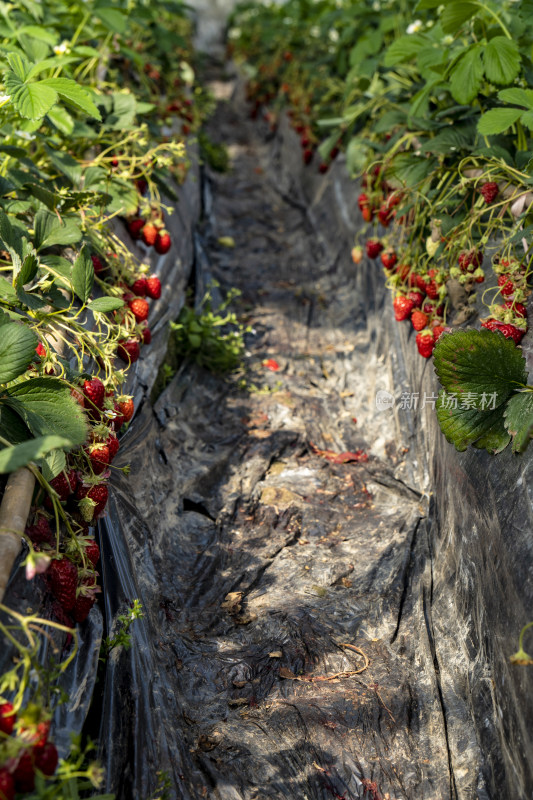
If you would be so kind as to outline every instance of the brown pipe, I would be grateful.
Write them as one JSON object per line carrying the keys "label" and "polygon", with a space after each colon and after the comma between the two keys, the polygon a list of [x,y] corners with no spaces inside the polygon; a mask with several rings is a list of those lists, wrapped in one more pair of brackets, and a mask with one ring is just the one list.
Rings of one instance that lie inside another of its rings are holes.
{"label": "brown pipe", "polygon": [[3,600],[11,572],[16,559],[21,549],[22,537],[26,524],[30,509],[35,482],[34,475],[25,466],[10,474],[5,489],[0,506],[0,602]]}

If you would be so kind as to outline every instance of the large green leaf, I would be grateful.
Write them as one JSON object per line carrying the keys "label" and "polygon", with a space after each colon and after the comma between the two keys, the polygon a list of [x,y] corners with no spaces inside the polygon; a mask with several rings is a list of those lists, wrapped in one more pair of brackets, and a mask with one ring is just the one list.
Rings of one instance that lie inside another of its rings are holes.
{"label": "large green leaf", "polygon": [[88,303],[88,307],[91,311],[103,313],[119,309],[124,306],[124,301],[118,298],[110,297],[100,297]]}
{"label": "large green leaf", "polygon": [[49,435],[32,439],[26,442],[5,448],[0,451],[0,473],[9,473],[40,459],[49,453],[59,448],[68,448],[73,445],[68,439],[55,435]]}
{"label": "large green leaf", "polygon": [[19,415],[0,401],[0,436],[12,444],[17,444],[27,440],[32,437],[29,430]]}
{"label": "large green leaf", "polygon": [[461,400],[472,396],[476,396],[475,409],[485,409],[490,405],[497,407],[506,401],[514,392],[527,383],[527,373],[522,352],[511,339],[505,338],[501,333],[484,330],[458,331],[441,337],[435,347],[434,356],[435,371],[443,387],[449,393],[455,393]]}
{"label": "large green leaf", "polygon": [[56,449],[49,452],[42,460],[42,475],[48,482],[57,476],[66,469],[66,459],[64,451],[60,449]]}
{"label": "large green leaf", "polygon": [[442,390],[436,404],[437,417],[442,431],[448,441],[454,445],[458,451],[465,451],[467,447],[488,434],[498,423],[502,416],[501,408],[483,411],[472,408],[465,408],[461,406],[461,402],[457,397],[457,408],[450,401],[451,395]]}
{"label": "large green leaf", "polygon": [[487,79],[496,84],[511,84],[520,72],[520,55],[517,44],[504,36],[496,36],[488,42],[484,49],[483,60],[484,58],[485,72]]}
{"label": "large green leaf", "polygon": [[70,440],[72,445],[79,445],[85,441],[87,433],[87,424],[85,415],[76,401],[71,397],[69,387],[59,379],[51,378],[35,378],[16,385],[10,388],[5,395],[6,401],[24,421],[32,433],[37,436],[52,434],[60,435]]}
{"label": "large green leaf", "polygon": [[496,108],[490,110],[481,116],[477,126],[478,132],[483,135],[495,135],[504,132],[521,117],[523,113],[522,109],[512,108]]}
{"label": "large green leaf", "polygon": [[73,266],[71,275],[72,285],[75,293],[82,302],[86,303],[90,296],[92,291],[94,280],[94,268],[86,245],[83,246]]}
{"label": "large green leaf", "polygon": [[454,99],[459,103],[463,105],[469,104],[478,94],[481,87],[483,76],[483,64],[481,58],[482,49],[480,45],[473,45],[467,49],[455,65],[450,75],[450,83],[451,93]]}
{"label": "large green leaf", "polygon": [[5,88],[7,93],[11,96],[11,100],[14,106],[22,117],[34,120],[42,119],[57,101],[57,93],[51,86],[42,86],[43,82],[39,81],[31,83],[24,83],[14,72],[7,72],[5,79]]}
{"label": "large green leaf", "polygon": [[441,23],[444,33],[453,34],[457,33],[464,23],[472,17],[478,10],[478,6],[470,2],[463,2],[463,0],[451,0],[446,6],[441,16]]}
{"label": "large green leaf", "polygon": [[0,340],[0,384],[5,384],[15,379],[24,372],[35,355],[35,349],[38,343],[37,337],[29,327],[16,323],[11,323],[2,326]]}
{"label": "large green leaf", "polygon": [[92,99],[90,92],[86,89],[71,79],[58,77],[45,79],[39,82],[40,86],[49,88],[56,92],[65,102],[79,110],[96,119],[100,119],[100,114]]}
{"label": "large green leaf", "polygon": [[513,452],[522,452],[526,449],[533,432],[533,392],[528,391],[516,393],[508,402],[505,412],[505,425],[510,435],[513,435]]}
{"label": "large green leaf", "polygon": [[[512,438],[505,428],[503,414],[502,412],[499,417],[489,430],[473,443],[473,446],[479,449],[484,449],[494,455],[504,450]],[[502,407],[500,407],[499,411],[502,411]]]}
{"label": "large green leaf", "polygon": [[506,103],[511,103],[519,106],[523,106],[528,109],[533,109],[533,90],[514,87],[512,88],[504,89],[499,91],[498,94],[499,99]]}
{"label": "large green leaf", "polygon": [[427,47],[430,41],[427,37],[421,34],[403,35],[393,42],[388,49],[384,57],[384,66],[392,67],[397,64],[410,59],[419,53],[422,49]]}
{"label": "large green leaf", "polygon": [[79,242],[82,237],[82,234],[73,217],[66,217],[59,219],[57,215],[41,208],[35,217],[35,234],[34,239],[35,245],[38,250],[55,245],[65,245]]}

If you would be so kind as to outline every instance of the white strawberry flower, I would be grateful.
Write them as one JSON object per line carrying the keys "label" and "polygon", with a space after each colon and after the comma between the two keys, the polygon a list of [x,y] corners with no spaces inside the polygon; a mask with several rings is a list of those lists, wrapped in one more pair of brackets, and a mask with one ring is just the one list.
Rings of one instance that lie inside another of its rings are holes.
{"label": "white strawberry flower", "polygon": [[64,40],[60,45],[53,46],[53,50],[54,52],[57,56],[61,55],[70,53],[70,46],[68,41]]}
{"label": "white strawberry flower", "polygon": [[0,107],[1,107],[7,103],[11,98],[11,96],[10,95],[2,94],[0,96]]}
{"label": "white strawberry flower", "polygon": [[419,32],[423,27],[423,23],[421,20],[417,19],[407,27],[406,32],[408,34],[413,34]]}

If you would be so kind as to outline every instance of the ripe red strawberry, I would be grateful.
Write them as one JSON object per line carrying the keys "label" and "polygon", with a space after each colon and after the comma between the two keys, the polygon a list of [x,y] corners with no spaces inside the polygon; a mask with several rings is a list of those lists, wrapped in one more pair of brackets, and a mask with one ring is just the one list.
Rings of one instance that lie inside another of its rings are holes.
{"label": "ripe red strawberry", "polygon": [[157,234],[158,232],[156,226],[151,222],[147,222],[142,229],[141,233],[144,243],[149,246],[153,246],[156,240]]}
{"label": "ripe red strawberry", "polygon": [[425,358],[429,358],[433,351],[435,343],[434,338],[433,331],[427,330],[419,332],[416,337],[416,343],[419,354]]}
{"label": "ripe red strawberry", "polygon": [[397,257],[396,253],[392,250],[389,249],[381,254],[381,259],[383,266],[387,269],[391,269],[395,266],[397,261]]}
{"label": "ripe red strawberry", "polygon": [[398,321],[402,321],[408,319],[413,309],[414,305],[413,301],[407,297],[401,295],[397,295],[394,299],[393,303],[395,318]]}
{"label": "ripe red strawberry", "polygon": [[152,299],[159,299],[161,296],[161,283],[160,279],[156,275],[152,275],[146,279],[146,295]]}
{"label": "ripe red strawberry", "polygon": [[148,184],[146,180],[143,178],[139,178],[134,181],[134,183],[135,187],[139,193],[143,196],[144,196],[148,188]]}
{"label": "ripe red strawberry", "polygon": [[165,254],[169,251],[172,244],[171,238],[169,234],[166,230],[160,230],[157,235],[154,246],[157,253],[161,254]]}
{"label": "ripe red strawberry", "polygon": [[56,770],[58,762],[58,754],[56,746],[53,743],[49,742],[42,747],[38,748],[34,748],[35,760],[35,767],[41,771],[46,776],[52,776]]}
{"label": "ripe red strawberry", "polygon": [[96,598],[92,595],[85,595],[81,594],[77,597],[73,612],[74,620],[78,623],[84,622],[87,618],[95,602]]}
{"label": "ripe red strawberry", "polygon": [[110,424],[112,428],[117,433],[121,428],[125,421],[124,417],[121,412],[116,402],[113,409],[116,415],[113,419]]}
{"label": "ripe red strawberry", "polygon": [[441,325],[437,325],[433,327],[433,333],[435,342],[437,342],[440,337],[445,331],[446,330],[445,326]]}
{"label": "ripe red strawberry", "polygon": [[313,149],[311,148],[306,148],[303,152],[303,160],[306,165],[310,164],[313,158]]}
{"label": "ripe red strawberry", "polygon": [[417,290],[413,290],[408,292],[407,297],[413,302],[413,307],[417,308],[421,308],[424,298],[423,293]]}
{"label": "ripe red strawberry", "polygon": [[31,727],[26,727],[24,725],[21,729],[21,733],[26,741],[30,741],[33,746],[33,752],[37,748],[43,747],[47,742],[50,731],[51,723],[49,719],[43,719],[36,724],[38,725]]}
{"label": "ripe red strawberry", "polygon": [[512,309],[517,317],[527,318],[527,312],[526,308],[522,303],[514,302],[511,300],[506,300],[503,305],[508,309]]}
{"label": "ripe red strawberry", "polygon": [[435,280],[432,280],[425,284],[425,291],[427,295],[430,299],[438,299],[438,286]]}
{"label": "ripe red strawberry", "polygon": [[378,218],[380,222],[384,227],[388,227],[393,217],[393,212],[387,204],[382,204],[378,212]]}
{"label": "ripe red strawberry", "polygon": [[125,363],[134,363],[140,356],[140,349],[139,342],[133,338],[128,340],[121,340],[117,349],[117,354]]}
{"label": "ripe red strawberry", "polygon": [[139,297],[145,297],[147,292],[147,282],[145,277],[141,276],[140,278],[136,279],[130,288],[132,293]]}
{"label": "ripe red strawberry", "polygon": [[484,198],[487,205],[491,204],[495,199],[499,192],[499,188],[497,182],[487,182],[481,186],[480,191]]}
{"label": "ripe red strawberry", "polygon": [[86,407],[94,410],[94,405],[98,409],[102,410],[105,393],[105,389],[104,385],[100,379],[95,377],[90,380],[85,380],[83,386],[83,393],[90,403],[86,403]]}
{"label": "ripe red strawberry", "polygon": [[399,277],[401,281],[405,281],[409,276],[409,285],[412,285],[410,281],[411,278],[410,271],[411,268],[409,264],[399,264],[396,269],[396,273]]}
{"label": "ripe red strawberry", "polygon": [[46,350],[44,346],[40,341],[35,349],[36,354],[43,359],[46,355]]}
{"label": "ripe red strawberry", "polygon": [[92,253],[91,258],[93,265],[95,275],[99,275],[105,268],[99,256],[93,254]]}
{"label": "ripe red strawberry", "polygon": [[71,493],[75,490],[77,480],[75,471],[71,470],[65,475],[64,471],[50,481],[50,485],[57,493],[61,501],[66,501]]}
{"label": "ripe red strawberry", "polygon": [[9,701],[4,703],[0,704],[0,731],[8,736],[12,734],[17,715],[13,713],[14,709],[13,705]]}
{"label": "ripe red strawberry", "polygon": [[86,542],[85,553],[88,559],[94,567],[96,566],[100,557],[100,551],[99,547],[97,543],[94,539],[91,539]]}
{"label": "ripe red strawberry", "polygon": [[483,253],[474,249],[467,251],[462,251],[458,257],[458,262],[462,272],[466,272],[470,270],[473,270],[482,265],[483,259]]}
{"label": "ripe red strawberry", "polygon": [[144,321],[148,318],[149,312],[149,304],[145,299],[140,297],[136,297],[129,301],[128,305],[130,309],[133,313],[137,322],[140,323]]}
{"label": "ripe red strawberry", "polygon": [[108,450],[109,454],[109,463],[111,463],[115,457],[119,450],[120,446],[119,441],[116,436],[110,434],[106,440],[105,444]]}
{"label": "ripe red strawberry", "polygon": [[25,793],[33,791],[35,787],[34,756],[31,750],[26,749],[21,752],[17,765],[12,774],[17,792]]}
{"label": "ripe red strawberry", "polygon": [[[33,544],[38,545],[44,543],[48,543],[52,544],[54,540],[52,530],[48,521],[45,516],[39,516],[35,524],[26,527],[25,530],[26,535],[30,538]],[[0,731],[1,729],[1,719],[0,721]],[[0,708],[0,716],[1,714],[1,706]]]}
{"label": "ripe red strawberry", "polygon": [[324,162],[320,163],[318,170],[320,174],[326,174],[329,169],[329,164]]}
{"label": "ripe red strawberry", "polygon": [[383,245],[380,241],[371,239],[366,241],[366,252],[368,257],[374,259],[380,254],[383,249]]}
{"label": "ripe red strawberry", "polygon": [[418,331],[424,329],[428,324],[428,316],[422,311],[418,310],[414,310],[411,315],[411,321],[414,329]]}
{"label": "ripe red strawberry", "polygon": [[365,193],[361,193],[358,197],[358,206],[361,212],[366,206],[367,208],[370,204],[370,201],[368,197]]}
{"label": "ripe red strawberry", "polygon": [[372,206],[368,205],[363,208],[361,213],[365,222],[370,223],[372,220],[374,216],[374,210]]}
{"label": "ripe red strawberry", "polygon": [[50,579],[50,583],[52,592],[62,607],[66,611],[71,611],[74,607],[76,599],[76,591],[78,580],[78,571],[76,565],[65,556],[60,560],[53,560],[47,572]]}
{"label": "ripe red strawberry", "polygon": [[78,488],[76,495],[79,501],[83,501],[86,497],[93,501],[95,505],[92,509],[92,514],[90,515],[87,511],[88,522],[100,515],[104,510],[108,500],[108,489],[106,483],[100,483],[92,485],[81,483]]}
{"label": "ripe red strawberry", "polygon": [[145,221],[141,218],[134,218],[128,222],[127,226],[130,234],[132,238],[136,240],[141,238],[141,231],[145,225]]}
{"label": "ripe red strawberry", "polygon": [[308,148],[311,142],[310,138],[308,133],[303,133],[300,139],[300,144],[302,148],[303,149],[304,149]]}
{"label": "ripe red strawberry", "polygon": [[518,345],[525,334],[526,330],[523,330],[509,323],[505,323],[494,318],[490,318],[481,322],[482,326],[494,332],[499,332],[507,338],[512,338],[514,342]]}
{"label": "ripe red strawberry", "polygon": [[116,404],[120,412],[123,416],[125,422],[129,422],[134,414],[134,408],[133,397],[128,395],[122,395],[116,398]]}
{"label": "ripe red strawberry", "polygon": [[508,296],[514,293],[515,288],[513,283],[507,275],[500,275],[498,278],[498,286],[500,287],[500,291],[503,296]]}
{"label": "ripe red strawberry", "polygon": [[15,784],[12,775],[4,768],[0,768],[0,800],[14,800],[15,796]]}
{"label": "ripe red strawberry", "polygon": [[110,452],[106,443],[95,442],[84,448],[89,458],[94,474],[97,475],[103,473],[110,462]]}
{"label": "ripe red strawberry", "polygon": [[144,327],[142,333],[143,343],[144,345],[148,345],[150,344],[152,339],[152,335],[150,330],[148,327]]}

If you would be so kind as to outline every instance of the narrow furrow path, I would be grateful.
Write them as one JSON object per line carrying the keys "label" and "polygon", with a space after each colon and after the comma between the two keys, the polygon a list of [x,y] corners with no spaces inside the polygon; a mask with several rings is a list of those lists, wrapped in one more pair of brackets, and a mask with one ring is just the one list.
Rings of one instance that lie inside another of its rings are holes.
{"label": "narrow furrow path", "polygon": [[[399,800],[444,800],[455,797],[427,610],[431,585],[427,538],[427,500],[420,488],[400,479],[402,460],[410,457],[397,439],[393,416],[376,415],[373,398],[387,376],[372,344],[373,335],[355,316],[360,304],[349,258],[332,264],[306,210],[281,191],[270,168],[270,149],[238,98],[219,104],[209,135],[228,146],[233,166],[227,174],[206,173],[206,217],[200,237],[197,284],[204,285],[214,276],[224,288],[235,286],[242,292],[239,309],[254,330],[247,340],[248,390],[190,365],[181,369],[156,403],[155,414],[146,406],[123,457],[133,465],[128,482],[118,482],[114,503],[125,511],[136,498],[129,535],[147,564],[140,586],[149,624],[157,631],[157,665],[150,690],[160,707],[153,763],[171,773],[176,797],[226,800],[363,798]],[[234,238],[234,249],[219,245],[223,236]],[[262,364],[273,358],[281,368],[273,372]],[[335,462],[330,453],[351,453]]]}

